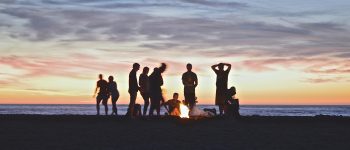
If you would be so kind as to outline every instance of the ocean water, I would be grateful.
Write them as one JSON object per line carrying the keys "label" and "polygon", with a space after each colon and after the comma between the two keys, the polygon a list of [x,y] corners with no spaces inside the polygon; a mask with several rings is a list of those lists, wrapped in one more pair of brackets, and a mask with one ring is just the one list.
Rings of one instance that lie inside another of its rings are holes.
{"label": "ocean water", "polygon": [[[240,108],[241,115],[248,116],[256,115],[263,116],[313,116],[320,115],[343,116],[350,116],[350,106],[345,105],[343,106],[292,106],[283,105],[281,106],[272,105],[242,105]],[[0,114],[32,114],[55,115],[96,115],[96,109],[95,105],[34,105],[6,104],[2,104],[0,107]],[[127,110],[127,105],[118,105],[118,115],[124,115]],[[218,111],[218,107],[211,105],[197,105],[200,109],[209,108],[214,108]],[[101,104],[101,114],[104,114],[104,108]],[[161,115],[165,113],[165,109],[163,107]],[[109,114],[111,111],[111,105],[109,105]]]}

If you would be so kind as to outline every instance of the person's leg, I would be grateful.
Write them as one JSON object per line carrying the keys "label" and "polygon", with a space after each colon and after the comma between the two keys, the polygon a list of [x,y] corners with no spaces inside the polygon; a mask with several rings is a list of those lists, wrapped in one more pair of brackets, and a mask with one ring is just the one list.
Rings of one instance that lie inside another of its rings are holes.
{"label": "person's leg", "polygon": [[113,95],[111,99],[112,101],[112,114],[111,115],[115,114],[116,116],[117,114],[117,109],[116,104],[117,98],[114,96]]}
{"label": "person's leg", "polygon": [[157,101],[156,106],[157,116],[160,116],[160,101],[161,100]]}
{"label": "person's leg", "polygon": [[149,116],[153,116],[154,100],[154,95],[153,97],[152,93],[150,93],[150,105],[149,112]]}
{"label": "person's leg", "polygon": [[160,116],[160,104],[162,100],[162,93],[163,92],[159,91],[157,93],[156,100],[155,98],[156,102],[155,105],[157,113],[157,116]]}
{"label": "person's leg", "polygon": [[138,117],[142,116],[142,108],[140,104],[135,104],[135,105],[137,109],[137,116],[140,116]]}
{"label": "person's leg", "polygon": [[153,116],[154,108],[154,103],[153,105],[151,101],[149,112],[149,116]]}
{"label": "person's leg", "polygon": [[196,99],[195,101],[195,93],[188,93],[189,101],[189,107],[192,111],[193,106],[194,107]]}
{"label": "person's leg", "polygon": [[185,105],[187,105],[188,107],[189,103],[189,99],[190,99],[189,95],[185,90],[184,95],[185,101]]}
{"label": "person's leg", "polygon": [[223,115],[223,111],[224,109],[223,105],[219,105],[219,109],[220,115]]}
{"label": "person's leg", "polygon": [[134,112],[134,107],[136,100],[137,96],[137,92],[131,92],[130,95],[129,112],[129,115],[132,116],[133,116]]}
{"label": "person's leg", "polygon": [[100,115],[100,103],[102,99],[100,95],[99,94],[96,98],[96,105],[97,115]]}
{"label": "person's leg", "polygon": [[149,101],[149,94],[147,93],[143,93],[141,94],[144,100],[143,117],[144,116],[145,116],[147,112],[148,107],[150,102]]}
{"label": "person's leg", "polygon": [[118,111],[116,103],[118,100],[120,96],[119,93],[118,93],[115,98],[115,115],[118,115]]}
{"label": "person's leg", "polygon": [[106,96],[104,96],[102,102],[103,106],[104,104],[105,110],[105,115],[108,115],[108,107],[107,103],[108,101],[108,97]]}

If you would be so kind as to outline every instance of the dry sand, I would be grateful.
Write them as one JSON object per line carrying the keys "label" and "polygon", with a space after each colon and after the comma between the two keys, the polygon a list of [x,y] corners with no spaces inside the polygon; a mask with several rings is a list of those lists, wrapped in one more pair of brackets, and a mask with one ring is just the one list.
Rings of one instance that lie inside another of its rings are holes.
{"label": "dry sand", "polygon": [[214,150],[226,149],[235,150],[327,150],[350,150],[350,118],[346,117],[329,117],[325,116],[317,117],[244,117],[240,120],[236,120],[220,118],[200,119],[159,118],[148,118],[130,119],[122,117],[117,118],[110,116],[67,116],[17,115],[0,115],[0,150],[10,150],[14,149],[22,150],[26,149],[45,150],[81,149],[85,150],[94,149],[105,150],[136,149],[141,149],[178,150],[183,149]]}

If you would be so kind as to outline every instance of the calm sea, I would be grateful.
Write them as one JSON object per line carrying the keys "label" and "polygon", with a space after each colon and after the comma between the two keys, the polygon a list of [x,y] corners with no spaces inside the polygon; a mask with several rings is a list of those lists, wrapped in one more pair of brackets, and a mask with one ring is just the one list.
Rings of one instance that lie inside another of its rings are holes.
{"label": "calm sea", "polygon": [[[290,106],[282,105],[284,106],[268,105],[243,105],[240,110],[241,114],[247,116],[255,115],[264,116],[310,116],[321,115],[344,116],[350,116],[350,106]],[[5,104],[0,106],[0,114],[32,114],[55,115],[72,115],[70,114],[79,115],[92,115],[96,114],[96,110],[95,105],[21,105]],[[125,114],[127,109],[127,105],[118,105],[118,114]],[[200,109],[209,108],[214,108],[218,111],[217,107],[213,105],[198,105]],[[101,105],[101,114],[104,114],[104,109]],[[162,108],[162,114],[164,114],[164,108]],[[109,104],[109,111],[111,111],[111,107]]]}

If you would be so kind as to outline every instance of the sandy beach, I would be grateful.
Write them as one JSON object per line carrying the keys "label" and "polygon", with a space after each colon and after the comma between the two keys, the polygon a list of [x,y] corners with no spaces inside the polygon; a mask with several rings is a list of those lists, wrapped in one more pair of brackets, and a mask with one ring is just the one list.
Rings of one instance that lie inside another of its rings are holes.
{"label": "sandy beach", "polygon": [[222,118],[196,119],[185,119],[162,117],[164,118],[146,118],[130,119],[122,117],[117,118],[113,116],[45,115],[0,115],[0,133],[1,149],[5,150],[14,149],[34,149],[38,150],[73,149],[153,149],[172,150],[187,149],[210,150],[214,149],[249,150],[257,149],[264,150],[290,150],[302,150],[345,149],[350,148],[350,117],[330,117],[326,116],[310,117],[262,117],[256,116],[248,117],[244,117],[240,120],[235,120]]}

